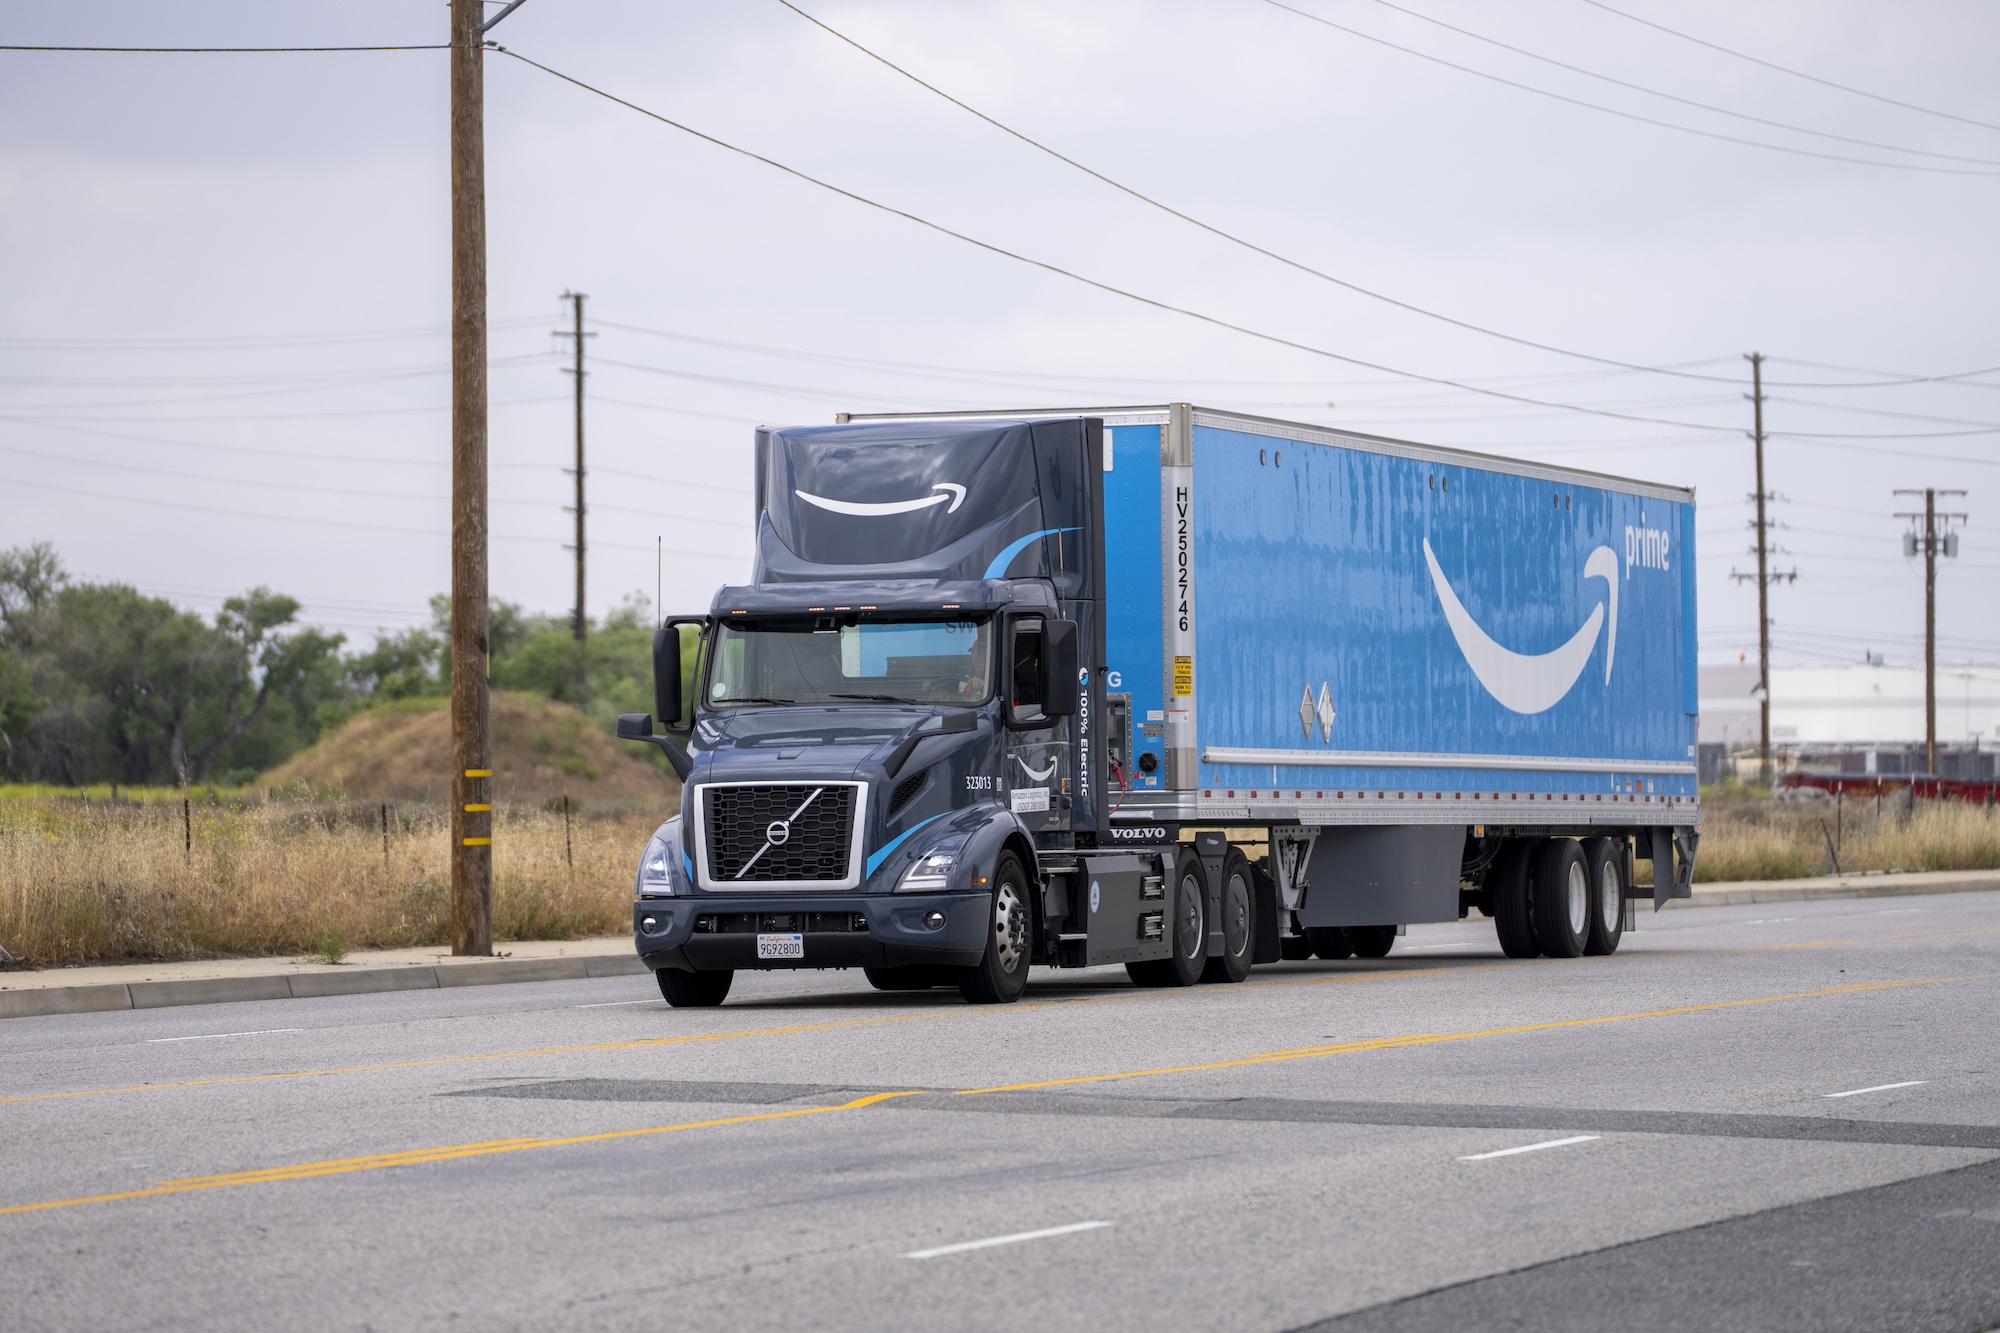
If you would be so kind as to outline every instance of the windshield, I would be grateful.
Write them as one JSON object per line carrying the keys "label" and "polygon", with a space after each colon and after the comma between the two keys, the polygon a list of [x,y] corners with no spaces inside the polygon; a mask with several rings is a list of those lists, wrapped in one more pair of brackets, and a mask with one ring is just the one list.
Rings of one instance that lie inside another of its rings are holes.
{"label": "windshield", "polygon": [[742,704],[796,704],[881,703],[970,705],[983,702],[990,693],[991,622],[966,620],[924,621],[851,620],[840,625],[823,616],[726,623],[719,625],[706,702],[713,708]]}

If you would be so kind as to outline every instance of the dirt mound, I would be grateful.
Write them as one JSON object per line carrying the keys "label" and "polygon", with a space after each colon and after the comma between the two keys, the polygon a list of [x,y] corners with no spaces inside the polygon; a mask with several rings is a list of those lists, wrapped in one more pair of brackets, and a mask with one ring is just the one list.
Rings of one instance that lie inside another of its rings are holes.
{"label": "dirt mound", "polygon": [[[678,783],[649,763],[636,746],[614,740],[576,708],[533,695],[496,692],[491,701],[495,801],[510,805],[547,806],[567,789],[574,809],[587,813],[647,806],[669,812],[678,801]],[[303,787],[318,793],[338,793],[355,800],[449,804],[452,766],[450,720],[444,701],[423,700],[376,709],[357,716],[284,765],[262,776],[256,785],[282,792]]]}

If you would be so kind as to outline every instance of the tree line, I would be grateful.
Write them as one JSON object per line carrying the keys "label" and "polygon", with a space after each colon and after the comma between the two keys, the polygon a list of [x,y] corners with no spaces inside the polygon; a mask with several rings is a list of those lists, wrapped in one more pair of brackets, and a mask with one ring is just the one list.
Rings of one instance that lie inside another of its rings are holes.
{"label": "tree line", "polygon": [[[120,583],[89,583],[69,577],[52,545],[41,543],[0,552],[0,781],[76,784],[162,785],[188,781],[238,785],[277,765],[360,711],[392,701],[445,697],[449,692],[449,597],[432,597],[430,626],[377,634],[372,647],[350,650],[346,636],[299,623],[299,601],[260,585],[230,599],[209,619]],[[530,692],[578,705],[608,729],[619,711],[646,711],[650,698],[650,606],[637,594],[590,628],[585,644],[577,644],[570,617],[534,614],[504,600],[490,603],[489,674],[495,688]]]}

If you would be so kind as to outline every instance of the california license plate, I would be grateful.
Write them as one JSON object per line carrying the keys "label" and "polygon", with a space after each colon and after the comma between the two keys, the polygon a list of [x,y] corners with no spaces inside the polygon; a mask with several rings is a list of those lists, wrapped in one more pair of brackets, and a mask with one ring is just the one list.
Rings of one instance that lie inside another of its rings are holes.
{"label": "california license plate", "polygon": [[760,960],[803,959],[803,934],[760,934],[756,938],[757,956]]}

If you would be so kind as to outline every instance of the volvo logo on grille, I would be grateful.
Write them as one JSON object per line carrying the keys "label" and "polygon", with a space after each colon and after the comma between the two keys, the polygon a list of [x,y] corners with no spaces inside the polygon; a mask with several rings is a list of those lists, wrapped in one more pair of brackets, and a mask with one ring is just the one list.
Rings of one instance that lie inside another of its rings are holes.
{"label": "volvo logo on grille", "polygon": [[765,830],[766,839],[769,845],[775,847],[783,846],[788,842],[790,834],[790,826],[786,821],[778,820],[770,823]]}

